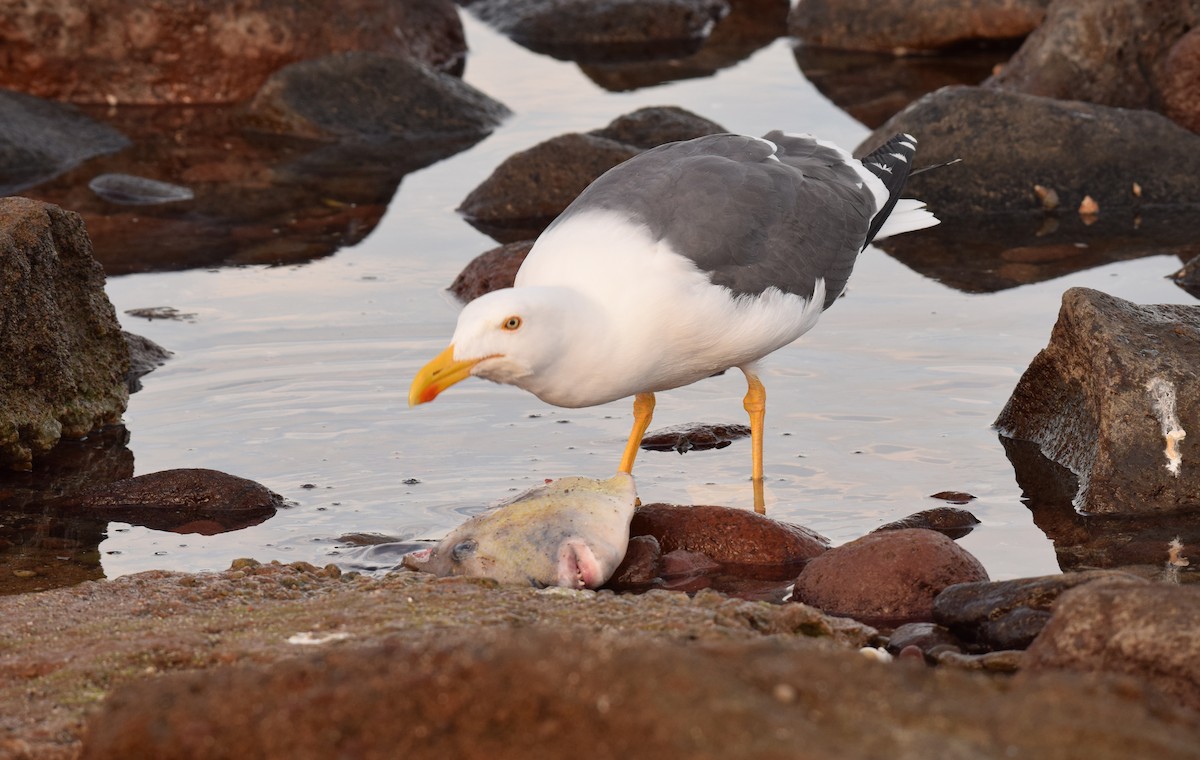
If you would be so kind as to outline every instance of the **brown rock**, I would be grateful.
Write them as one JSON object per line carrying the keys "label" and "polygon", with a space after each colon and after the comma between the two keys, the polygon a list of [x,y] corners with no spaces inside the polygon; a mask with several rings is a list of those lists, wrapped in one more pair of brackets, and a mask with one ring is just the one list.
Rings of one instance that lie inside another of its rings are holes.
{"label": "brown rock", "polygon": [[659,562],[661,555],[661,549],[656,539],[652,536],[632,536],[628,543],[625,556],[605,586],[615,588],[621,588],[633,586],[644,586],[652,584],[659,575]]}
{"label": "brown rock", "polygon": [[878,527],[872,532],[917,528],[935,530],[953,539],[961,538],[969,533],[980,521],[969,511],[952,507],[941,507],[915,513],[899,520],[888,523]]}
{"label": "brown rock", "polygon": [[595,136],[572,133],[553,138],[505,159],[486,180],[468,194],[458,209],[472,225],[501,242],[511,242],[535,237],[555,218],[593,181],[609,169],[637,154],[636,148]]}
{"label": "brown rock", "polygon": [[682,425],[669,427],[648,432],[643,438],[640,445],[642,449],[649,451],[675,451],[681,454],[694,450],[698,451],[723,448],[729,446],[733,441],[750,435],[750,427],[739,424],[719,424],[690,423]]}
{"label": "brown rock", "polygon": [[336,3],[323,0],[234,0],[216,5],[202,0],[175,0],[131,5],[120,0],[34,0],[0,6],[0,45],[6,53],[0,71],[0,87],[21,90],[43,97],[83,103],[138,104],[194,103],[231,103],[249,98],[272,72],[287,64],[340,51],[366,50],[409,55],[445,71],[461,65],[466,44],[454,4],[448,0],[350,0]]}
{"label": "brown rock", "polygon": [[678,107],[668,106],[642,108],[616,118],[605,127],[594,131],[589,134],[645,150],[670,142],[688,140],[707,135],[723,133],[728,130],[718,124]]}
{"label": "brown rock", "polygon": [[1195,297],[1200,298],[1200,255],[1187,261],[1185,265],[1169,276],[1179,287]]}
{"label": "brown rock", "polygon": [[1158,688],[1185,706],[1200,711],[1200,640],[1196,635],[1200,621],[1200,589],[1167,584],[1116,585],[1093,583],[1063,593],[1056,604],[1051,621],[1028,649],[1024,667],[1030,672],[1063,669],[1131,675]]}
{"label": "brown rock", "polygon": [[94,428],[118,422],[129,398],[124,376],[129,368],[129,352],[112,306],[104,292],[104,272],[92,257],[91,245],[79,216],[56,207],[23,198],[0,198],[0,341],[0,354],[7,358],[0,365],[0,468],[31,469],[35,458],[49,451],[62,438],[81,438]]}
{"label": "brown rock", "polygon": [[1008,41],[1029,35],[1043,20],[1049,0],[926,0],[879,2],[868,0],[804,0],[794,7],[789,18],[789,33],[808,45],[852,50],[902,53],[943,49],[980,41]]}
{"label": "brown rock", "polygon": [[123,330],[123,335],[129,348],[130,360],[130,367],[125,379],[130,394],[139,391],[142,387],[140,378],[162,366],[174,353],[147,338]]}
{"label": "brown rock", "polygon": [[908,529],[871,534],[830,550],[810,561],[796,580],[794,598],[832,614],[843,615],[870,623],[890,621],[896,623],[932,620],[934,598],[944,589],[954,584],[988,579],[987,573],[978,560],[944,535],[930,530]]}
{"label": "brown rock", "polygon": [[927,655],[931,660],[938,653],[944,651],[962,652],[962,642],[948,629],[943,626],[928,622],[905,623],[894,629],[888,638],[887,650],[893,654],[898,656],[911,647],[920,652],[923,660]]}
{"label": "brown rock", "polygon": [[474,259],[461,271],[448,289],[462,302],[468,302],[488,292],[513,286],[516,274],[532,246],[534,241],[524,240],[503,245],[485,252]]}
{"label": "brown rock", "polygon": [[656,538],[664,554],[680,549],[701,553],[721,564],[762,565],[781,565],[803,562],[821,554],[827,547],[827,540],[806,528],[776,521],[749,511],[717,506],[679,506],[663,504],[642,505],[635,511],[630,530],[631,536],[651,535]]}
{"label": "brown rock", "polygon": [[1200,307],[1162,305],[1140,306],[1094,290],[1074,288],[1064,294],[1062,308],[1047,347],[1034,358],[995,423],[1004,436],[1037,442],[1043,454],[1081,477],[1077,506],[1084,511],[1098,514],[1188,512],[1200,502],[1200,480],[1191,473],[1195,463],[1184,434],[1200,414]]}
{"label": "brown rock", "polygon": [[1168,52],[1158,80],[1163,102],[1163,112],[1177,123],[1194,132],[1200,132],[1200,29],[1193,29],[1178,39]]}

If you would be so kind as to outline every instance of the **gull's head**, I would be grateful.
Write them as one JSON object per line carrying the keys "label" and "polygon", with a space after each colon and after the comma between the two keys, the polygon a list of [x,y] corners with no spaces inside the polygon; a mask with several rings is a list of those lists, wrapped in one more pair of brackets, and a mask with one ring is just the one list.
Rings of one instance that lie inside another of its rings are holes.
{"label": "gull's head", "polygon": [[450,346],[421,369],[410,387],[409,406],[430,402],[446,388],[471,376],[524,387],[528,381],[555,364],[563,352],[563,342],[571,309],[566,307],[562,295],[542,288],[507,288],[486,294],[467,304],[460,314]]}

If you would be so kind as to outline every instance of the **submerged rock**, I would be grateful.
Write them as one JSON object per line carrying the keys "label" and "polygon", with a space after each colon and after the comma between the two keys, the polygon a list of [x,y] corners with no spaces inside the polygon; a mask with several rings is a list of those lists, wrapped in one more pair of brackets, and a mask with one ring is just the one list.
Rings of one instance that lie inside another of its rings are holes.
{"label": "submerged rock", "polygon": [[721,424],[690,423],[648,432],[643,438],[640,445],[642,449],[649,451],[673,451],[682,454],[692,451],[699,451],[725,448],[735,440],[749,436],[751,432],[749,426],[738,424]]}
{"label": "submerged rock", "polygon": [[81,438],[93,429],[119,421],[129,397],[125,379],[129,366],[129,352],[114,311],[104,291],[104,272],[92,257],[90,242],[79,216],[56,207],[23,198],[0,198],[0,326],[0,353],[7,359],[0,363],[0,468],[31,469],[35,458],[49,451],[63,438]]}
{"label": "submerged rock", "polygon": [[953,539],[957,539],[969,534],[980,521],[969,511],[952,507],[940,507],[915,513],[899,520],[879,526],[872,532],[917,528],[937,531]]}
{"label": "submerged rock", "polygon": [[1076,507],[1093,514],[1189,512],[1200,503],[1200,479],[1195,474],[1187,426],[1200,417],[1200,307],[1165,305],[1142,306],[1093,290],[1075,287],[1064,293],[1062,307],[1048,345],[1032,361],[994,424],[1003,435],[1037,443],[1046,457],[1070,469],[1081,480]]}
{"label": "submerged rock", "polygon": [[140,378],[161,366],[174,354],[148,338],[123,331],[123,335],[129,348],[130,356],[130,365],[126,380],[130,395],[142,389]]}
{"label": "submerged rock", "polygon": [[127,205],[153,205],[191,200],[195,197],[193,191],[189,188],[148,178],[116,173],[107,173],[95,177],[87,186],[101,198],[112,203]]}

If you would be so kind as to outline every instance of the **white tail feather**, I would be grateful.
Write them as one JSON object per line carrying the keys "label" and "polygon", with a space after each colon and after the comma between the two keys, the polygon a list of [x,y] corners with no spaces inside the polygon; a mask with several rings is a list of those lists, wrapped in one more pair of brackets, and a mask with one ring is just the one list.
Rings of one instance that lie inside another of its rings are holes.
{"label": "white tail feather", "polygon": [[875,240],[886,238],[891,236],[934,226],[940,223],[933,213],[927,210],[924,202],[914,199],[902,198],[897,201],[894,209],[875,236]]}

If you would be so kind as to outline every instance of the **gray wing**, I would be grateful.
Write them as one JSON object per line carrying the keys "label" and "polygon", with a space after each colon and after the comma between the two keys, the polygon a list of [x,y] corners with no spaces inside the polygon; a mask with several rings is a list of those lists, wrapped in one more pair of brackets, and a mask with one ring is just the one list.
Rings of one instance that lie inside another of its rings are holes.
{"label": "gray wing", "polygon": [[658,147],[625,162],[599,178],[567,208],[554,225],[569,223],[571,216],[593,208],[615,211],[647,227],[655,238],[666,240],[676,251],[692,260],[712,281],[739,295],[758,295],[771,286],[809,299],[819,278],[825,279],[827,309],[843,291],[858,253],[865,246],[877,200],[842,154],[811,139],[772,132],[762,139],[736,135],[715,135]]}

